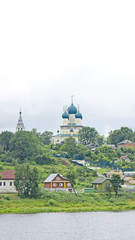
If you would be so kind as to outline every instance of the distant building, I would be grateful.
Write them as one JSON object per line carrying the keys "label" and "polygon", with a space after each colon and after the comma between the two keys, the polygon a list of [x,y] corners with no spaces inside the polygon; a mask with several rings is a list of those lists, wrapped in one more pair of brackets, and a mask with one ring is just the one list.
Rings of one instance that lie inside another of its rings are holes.
{"label": "distant building", "polygon": [[0,182],[0,193],[16,193],[17,191],[16,192],[16,187],[14,185],[15,175],[15,171],[13,170],[6,170],[0,173],[1,177]]}
{"label": "distant building", "polygon": [[124,173],[124,177],[135,177],[135,171],[125,171]]}
{"label": "distant building", "polygon": [[58,134],[54,136],[53,139],[54,144],[56,144],[66,141],[64,140],[71,136],[75,139],[76,143],[78,143],[79,142],[78,137],[78,133],[81,128],[82,130],[82,119],[83,117],[79,110],[79,106],[78,109],[74,106],[73,102],[73,98],[72,97],[72,101],[71,105],[67,108],[68,107],[64,107],[64,113],[62,115],[63,120],[63,124],[60,127],[60,132],[58,129],[57,133]]}
{"label": "distant building", "polygon": [[68,180],[63,176],[57,173],[53,174],[49,174],[51,175],[44,181],[44,189],[48,190],[49,191],[57,191],[59,190],[68,191],[72,190],[71,184],[69,180]]}
{"label": "distant building", "polygon": [[95,151],[97,149],[98,145],[93,143],[92,143],[85,145],[91,149],[91,151]]}
{"label": "distant building", "polygon": [[100,177],[100,178],[95,179],[92,183],[93,188],[97,190],[103,190],[105,185],[108,180],[108,179],[104,177]]}
{"label": "distant building", "polygon": [[123,179],[123,174],[122,170],[111,170],[109,171],[105,174],[108,179],[113,178],[111,177],[115,174],[120,175],[120,178]]}
{"label": "distant building", "polygon": [[124,180],[124,185],[135,185],[135,178],[129,177],[125,177]]}
{"label": "distant building", "polygon": [[25,130],[24,129],[24,126],[22,118],[22,115],[20,114],[22,114],[20,110],[19,115],[19,117],[16,128],[16,132],[21,131]]}
{"label": "distant building", "polygon": [[131,162],[131,161],[126,154],[125,156],[121,156],[120,159],[125,162]]}
{"label": "distant building", "polygon": [[126,140],[122,141],[117,144],[117,148],[126,148],[130,147],[131,148],[135,148],[135,143],[129,140]]}

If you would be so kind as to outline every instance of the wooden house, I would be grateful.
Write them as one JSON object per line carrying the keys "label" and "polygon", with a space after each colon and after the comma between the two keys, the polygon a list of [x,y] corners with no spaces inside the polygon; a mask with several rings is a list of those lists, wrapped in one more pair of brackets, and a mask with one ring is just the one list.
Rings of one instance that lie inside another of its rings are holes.
{"label": "wooden house", "polygon": [[63,176],[57,173],[53,174],[49,174],[51,175],[44,181],[44,189],[48,190],[49,191],[58,191],[60,190],[63,191],[61,190],[66,191],[72,191],[72,189],[70,181],[68,180]]}
{"label": "wooden house", "polygon": [[92,183],[93,188],[97,190],[103,190],[104,189],[104,185],[107,183],[105,182],[109,180],[108,179],[104,177],[100,177],[100,178],[95,179]]}
{"label": "wooden house", "polygon": [[125,148],[123,149],[130,147],[131,148],[135,148],[135,143],[129,140],[125,140],[123,141],[122,141],[117,144],[117,148]]}

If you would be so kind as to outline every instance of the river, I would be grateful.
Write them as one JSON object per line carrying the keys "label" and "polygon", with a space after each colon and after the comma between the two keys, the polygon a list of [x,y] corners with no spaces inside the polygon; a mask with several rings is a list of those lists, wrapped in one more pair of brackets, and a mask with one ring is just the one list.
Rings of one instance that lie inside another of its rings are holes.
{"label": "river", "polygon": [[0,215],[0,240],[55,240],[115,240],[126,240],[135,239],[135,211],[129,211],[127,212],[98,212],[76,213],[51,213],[29,214],[16,214]]}

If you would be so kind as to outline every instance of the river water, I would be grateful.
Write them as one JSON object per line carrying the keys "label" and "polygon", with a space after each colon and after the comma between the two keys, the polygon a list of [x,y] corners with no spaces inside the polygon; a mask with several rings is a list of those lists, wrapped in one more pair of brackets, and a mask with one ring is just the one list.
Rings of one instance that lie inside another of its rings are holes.
{"label": "river water", "polygon": [[115,240],[126,240],[135,239],[135,211],[130,211],[128,212],[98,212],[76,213],[51,213],[29,214],[16,214],[0,215],[0,240],[55,240]]}

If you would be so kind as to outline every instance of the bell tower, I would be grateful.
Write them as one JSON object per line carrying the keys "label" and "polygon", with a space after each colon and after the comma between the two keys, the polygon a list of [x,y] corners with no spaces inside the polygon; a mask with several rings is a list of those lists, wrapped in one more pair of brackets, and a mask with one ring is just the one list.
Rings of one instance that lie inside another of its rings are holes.
{"label": "bell tower", "polygon": [[20,109],[19,116],[19,117],[16,128],[16,132],[21,131],[25,130],[24,129],[24,124],[23,123],[21,110]]}

